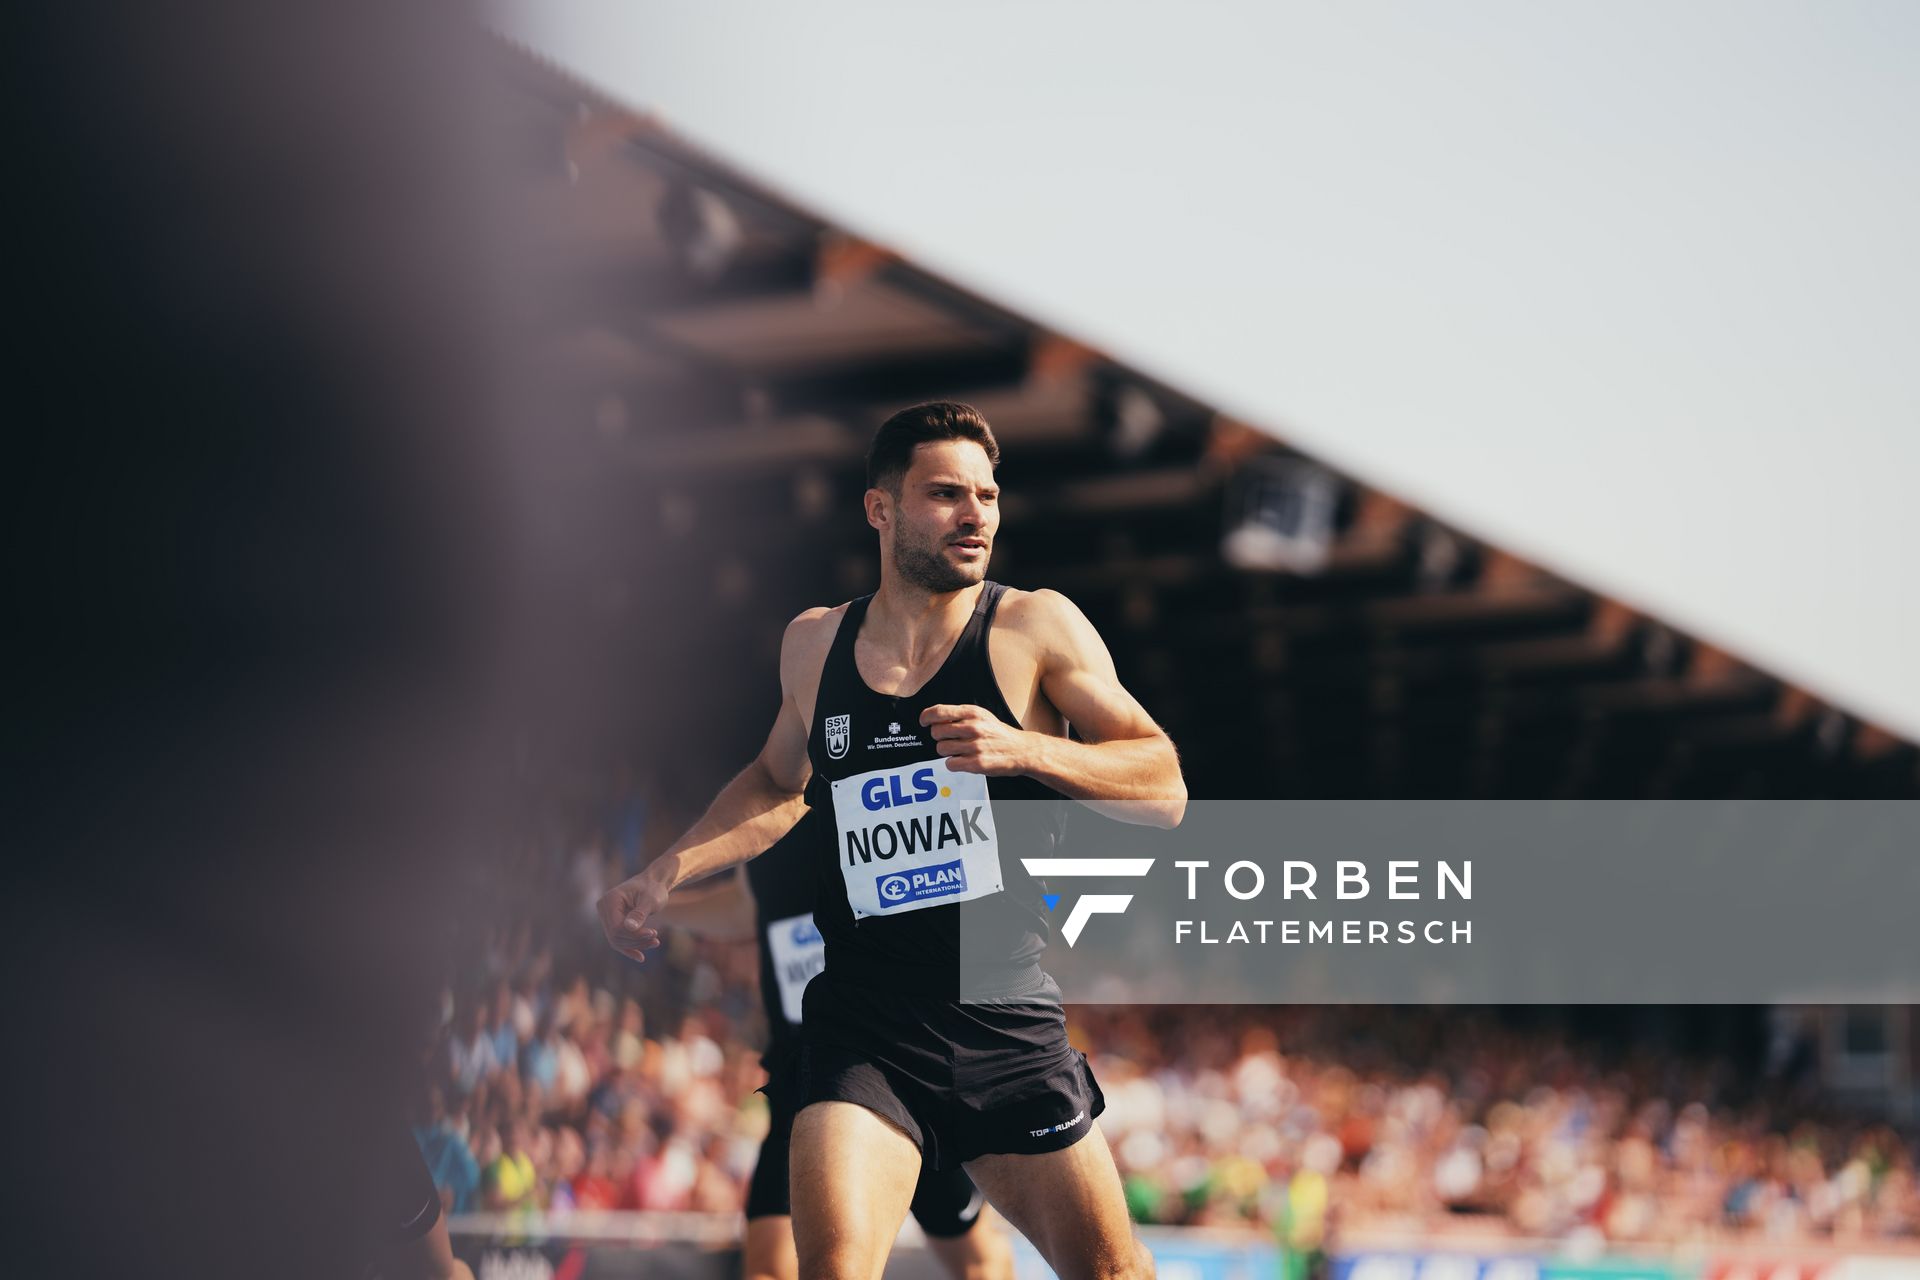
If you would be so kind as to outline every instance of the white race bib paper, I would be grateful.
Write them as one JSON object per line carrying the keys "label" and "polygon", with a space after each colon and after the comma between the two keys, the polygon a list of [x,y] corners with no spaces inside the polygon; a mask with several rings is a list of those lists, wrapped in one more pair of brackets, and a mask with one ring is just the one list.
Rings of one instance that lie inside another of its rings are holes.
{"label": "white race bib paper", "polygon": [[784,1015],[788,1023],[798,1025],[802,1020],[802,999],[807,984],[825,968],[825,943],[816,927],[811,912],[767,923],[767,943]]}
{"label": "white race bib paper", "polygon": [[1001,870],[985,776],[951,771],[944,758],[880,769],[832,783],[839,865],[855,919],[906,912],[983,897],[1003,890]]}

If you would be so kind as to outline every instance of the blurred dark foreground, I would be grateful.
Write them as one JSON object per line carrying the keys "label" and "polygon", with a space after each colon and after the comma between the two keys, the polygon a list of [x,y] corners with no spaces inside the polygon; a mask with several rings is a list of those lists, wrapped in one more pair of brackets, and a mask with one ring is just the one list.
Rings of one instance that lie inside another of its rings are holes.
{"label": "blurred dark foreground", "polygon": [[457,14],[382,0],[302,8],[193,0],[185,4],[39,6],[15,15],[6,44],[14,266],[8,311],[7,601],[16,657],[7,705],[8,843],[16,870],[5,896],[13,1134],[6,1255],[10,1274],[360,1276],[391,1223],[384,1201],[421,1033],[433,1024],[444,933],[459,916],[460,868],[486,862],[510,812],[514,673],[530,642],[517,586],[529,561],[513,515],[564,461],[526,456],[510,423],[538,417],[512,363],[515,312],[538,287],[539,263],[492,235],[487,79],[476,32]]}

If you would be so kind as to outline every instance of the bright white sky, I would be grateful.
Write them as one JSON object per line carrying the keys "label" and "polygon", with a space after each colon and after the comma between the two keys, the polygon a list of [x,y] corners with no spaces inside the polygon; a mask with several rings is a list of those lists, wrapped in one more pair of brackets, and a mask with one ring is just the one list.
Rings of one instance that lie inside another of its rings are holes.
{"label": "bright white sky", "polygon": [[1908,736],[1920,736],[1920,607],[1915,600],[1913,495],[1920,461],[1920,4],[1722,0],[1196,3],[646,3],[639,0],[519,0],[497,18],[513,35],[830,218],[1057,329],[1111,352],[1471,531],[1687,629]]}

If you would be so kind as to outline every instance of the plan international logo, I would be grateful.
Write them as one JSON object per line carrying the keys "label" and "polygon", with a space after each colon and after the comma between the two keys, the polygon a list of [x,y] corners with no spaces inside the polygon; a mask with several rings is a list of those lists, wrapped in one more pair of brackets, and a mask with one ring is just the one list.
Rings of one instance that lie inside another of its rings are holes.
{"label": "plan international logo", "polygon": [[[1022,863],[1030,875],[1043,879],[1109,877],[1145,877],[1155,863],[1153,858],[1024,858]],[[1093,914],[1123,914],[1134,898],[1132,894],[1086,894],[1076,901],[1062,929],[1062,937],[1071,949]],[[1050,911],[1059,904],[1060,894],[1045,894],[1044,899]]]}

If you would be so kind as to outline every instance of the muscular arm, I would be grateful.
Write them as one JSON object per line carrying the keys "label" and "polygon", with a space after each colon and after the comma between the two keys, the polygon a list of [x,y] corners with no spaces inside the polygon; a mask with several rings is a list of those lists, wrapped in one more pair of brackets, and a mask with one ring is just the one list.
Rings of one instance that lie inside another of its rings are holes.
{"label": "muscular arm", "polygon": [[787,832],[805,812],[804,790],[811,777],[805,720],[799,701],[800,690],[809,687],[822,659],[821,627],[829,611],[818,609],[800,615],[787,629],[781,652],[782,703],[771,733],[757,758],[723,788],[692,828],[637,875],[608,891],[597,903],[601,923],[610,943],[629,957],[644,962],[644,952],[658,945],[658,932],[647,924],[677,887],[757,857]]}
{"label": "muscular arm", "polygon": [[[641,874],[654,876],[668,893],[693,880],[701,879],[757,857],[787,832],[805,812],[804,775],[796,787],[783,780],[768,764],[764,753],[726,785],[716,797],[700,820]],[[777,724],[775,737],[782,732]]]}
{"label": "muscular arm", "polygon": [[1087,741],[1079,742],[1007,726],[978,707],[933,707],[923,714],[951,768],[995,775],[1025,774],[1113,818],[1137,824],[1174,828],[1184,815],[1187,794],[1174,744],[1119,682],[1112,658],[1093,626],[1069,600],[1055,592],[1041,591],[1024,599],[1019,625],[1023,636],[1035,647],[1042,694]]}

